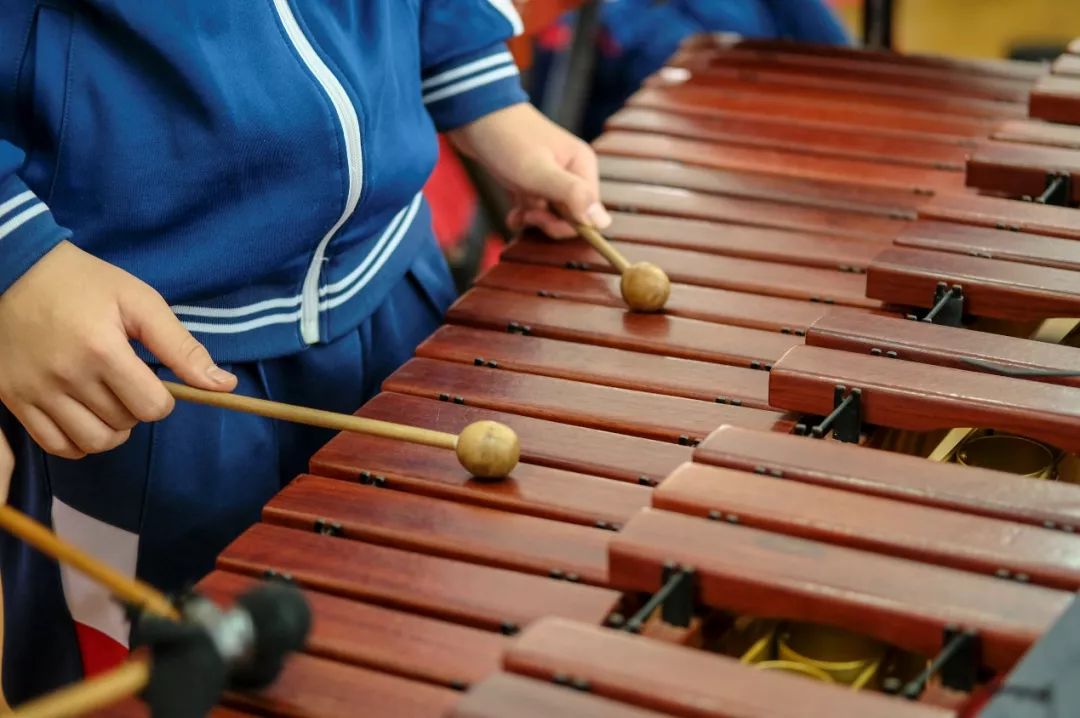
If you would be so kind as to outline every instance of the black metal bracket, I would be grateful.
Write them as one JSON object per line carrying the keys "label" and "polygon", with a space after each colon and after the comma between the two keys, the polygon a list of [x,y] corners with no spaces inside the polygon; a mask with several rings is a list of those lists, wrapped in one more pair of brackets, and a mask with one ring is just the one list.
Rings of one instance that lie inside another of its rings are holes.
{"label": "black metal bracket", "polygon": [[915,700],[920,697],[930,679],[936,674],[940,674],[942,683],[945,687],[964,692],[969,692],[973,690],[978,679],[981,662],[981,641],[977,632],[953,626],[946,626],[943,631],[943,647],[927,668],[903,688],[902,694],[906,699]]}
{"label": "black metal bracket", "polygon": [[[932,307],[920,320],[927,323],[933,323],[944,326],[957,327],[961,326],[964,311],[965,299],[962,286],[958,285],[949,286],[944,282],[939,282],[935,288]],[[910,314],[906,317],[911,320],[919,320],[918,315]]]}
{"label": "black metal bracket", "polygon": [[811,426],[804,422],[796,426],[795,433],[821,439],[831,431],[836,440],[847,443],[859,443],[862,427],[861,389],[855,388],[849,389],[843,385],[838,385],[834,387],[833,411],[819,422]]}
{"label": "black metal bracket", "polygon": [[1045,190],[1038,196],[1033,199],[1034,203],[1057,206],[1069,206],[1072,193],[1072,181],[1071,174],[1066,172],[1051,172],[1046,175]]}
{"label": "black metal bracket", "polygon": [[661,608],[661,617],[665,623],[679,627],[689,627],[693,614],[697,583],[695,570],[691,567],[681,566],[672,562],[664,564],[662,576],[663,585],[623,626],[623,630],[632,633],[639,633],[644,624],[657,608]]}

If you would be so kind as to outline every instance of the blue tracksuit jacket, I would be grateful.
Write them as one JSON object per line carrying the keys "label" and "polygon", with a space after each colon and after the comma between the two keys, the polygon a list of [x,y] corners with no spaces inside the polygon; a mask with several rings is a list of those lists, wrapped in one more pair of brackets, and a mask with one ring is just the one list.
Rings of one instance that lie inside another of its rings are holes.
{"label": "blue tracksuit jacket", "polygon": [[341,337],[367,317],[403,275],[415,250],[432,230],[420,191],[437,157],[436,129],[448,130],[525,98],[504,41],[522,28],[511,0],[167,0],[0,0],[0,293],[63,238],[138,276],[159,291],[219,362],[242,362],[282,356]]}

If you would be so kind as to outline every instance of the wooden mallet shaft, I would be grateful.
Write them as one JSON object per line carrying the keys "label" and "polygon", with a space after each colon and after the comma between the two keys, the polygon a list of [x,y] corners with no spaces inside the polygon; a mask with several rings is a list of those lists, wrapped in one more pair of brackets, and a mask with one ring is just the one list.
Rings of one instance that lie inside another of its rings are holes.
{"label": "wooden mallet shaft", "polygon": [[171,382],[164,382],[167,389],[176,399],[289,422],[340,431],[373,435],[441,448],[454,450],[457,444],[458,435],[388,422],[293,405],[229,393],[209,391]]}
{"label": "wooden mallet shaft", "polygon": [[509,428],[495,422],[486,421],[473,423],[458,435],[378,420],[293,405],[228,393],[209,391],[171,382],[163,382],[175,399],[306,425],[347,432],[371,435],[456,451],[459,461],[477,478],[504,479],[516,465],[520,455],[518,438]]}
{"label": "wooden mallet shaft", "polygon": [[631,265],[629,261],[596,229],[588,225],[578,224],[576,228],[579,234],[617,270],[619,274],[623,274]]}
{"label": "wooden mallet shaft", "polygon": [[633,311],[654,312],[663,309],[670,295],[671,287],[670,279],[657,265],[647,262],[639,262],[631,264],[616,248],[593,227],[583,224],[576,224],[579,235],[583,238],[615,268],[621,276],[620,289],[624,300]]}
{"label": "wooden mallet shaft", "polygon": [[123,574],[56,536],[53,532],[10,506],[0,506],[0,527],[16,537],[59,562],[70,565],[106,587],[113,595],[122,601],[139,609],[173,620],[179,620],[179,613],[166,597],[150,586]]}
{"label": "wooden mallet shaft", "polygon": [[148,661],[144,658],[134,658],[111,670],[74,685],[57,690],[47,695],[23,704],[13,711],[13,718],[75,718],[109,706],[141,692],[149,682],[151,669]]}

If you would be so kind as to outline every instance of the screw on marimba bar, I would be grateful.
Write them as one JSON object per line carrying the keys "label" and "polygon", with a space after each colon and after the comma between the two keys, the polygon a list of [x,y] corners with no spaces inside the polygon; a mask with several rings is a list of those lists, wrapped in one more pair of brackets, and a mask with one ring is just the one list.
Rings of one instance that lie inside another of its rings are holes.
{"label": "screw on marimba bar", "polygon": [[499,629],[501,634],[511,636],[518,634],[520,631],[519,625],[513,622],[508,621],[504,621],[500,623]]}
{"label": "screw on marimba bar", "polygon": [[619,628],[623,626],[626,620],[622,613],[614,612],[608,616],[605,622],[607,626],[614,628]]}
{"label": "screw on marimba bar", "polygon": [[339,537],[343,535],[343,527],[341,523],[335,522],[331,522],[323,518],[318,518],[313,523],[313,529],[316,533],[327,536]]}
{"label": "screw on marimba bar", "polygon": [[571,681],[570,686],[574,689],[583,692],[591,692],[591,685],[588,680],[581,678],[576,678]]}
{"label": "screw on marimba bar", "polygon": [[575,573],[566,573],[565,580],[572,583],[579,583],[580,579],[579,575]]}
{"label": "screw on marimba bar", "polygon": [[564,577],[564,573],[561,569],[553,568],[549,570],[548,575],[551,578],[558,580],[562,580]]}
{"label": "screw on marimba bar", "polygon": [[265,569],[262,575],[265,580],[270,581],[276,581],[291,584],[295,583],[293,576],[289,573],[285,572],[279,572],[273,569]]}
{"label": "screw on marimba bar", "polygon": [[459,680],[453,680],[449,683],[449,687],[453,690],[460,692],[464,692],[468,690],[469,684],[463,681]]}
{"label": "screw on marimba bar", "polygon": [[651,487],[655,487],[658,483],[656,480],[644,475],[640,475],[637,480],[638,484],[645,486]]}
{"label": "screw on marimba bar", "polygon": [[553,674],[551,679],[554,684],[562,686],[567,686],[570,682],[570,676],[564,673],[558,672]]}
{"label": "screw on marimba bar", "polygon": [[386,477],[379,475],[375,475],[368,471],[364,471],[360,473],[358,480],[360,484],[365,485],[374,486],[380,488],[384,487],[387,482]]}
{"label": "screw on marimba bar", "polygon": [[484,366],[485,364],[485,360],[481,357],[478,357],[474,358],[473,362],[475,366]]}
{"label": "screw on marimba bar", "polygon": [[507,326],[507,332],[509,333],[527,336],[531,334],[531,327],[517,322],[509,322]]}

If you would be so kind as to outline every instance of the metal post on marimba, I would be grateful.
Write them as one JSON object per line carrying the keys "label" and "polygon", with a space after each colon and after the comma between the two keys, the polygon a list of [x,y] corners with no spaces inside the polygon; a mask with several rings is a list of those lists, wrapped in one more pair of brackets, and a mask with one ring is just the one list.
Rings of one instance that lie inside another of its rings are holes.
{"label": "metal post on marimba", "polygon": [[894,0],[864,0],[863,9],[863,43],[867,48],[888,50],[893,49]]}

